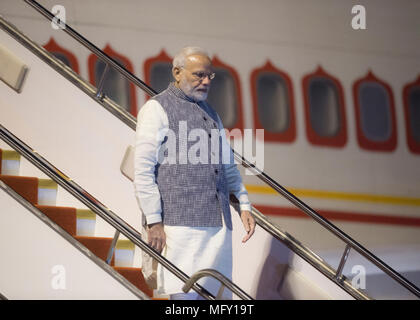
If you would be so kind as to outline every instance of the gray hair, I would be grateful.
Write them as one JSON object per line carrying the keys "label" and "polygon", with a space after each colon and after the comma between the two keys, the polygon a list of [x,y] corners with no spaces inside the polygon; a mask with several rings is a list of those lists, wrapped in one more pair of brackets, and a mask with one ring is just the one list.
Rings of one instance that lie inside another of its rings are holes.
{"label": "gray hair", "polygon": [[208,57],[210,61],[211,60],[206,50],[203,49],[199,47],[190,46],[186,47],[185,47],[178,52],[175,56],[172,63],[173,68],[178,67],[183,67],[185,66],[186,58],[191,55],[200,55]]}

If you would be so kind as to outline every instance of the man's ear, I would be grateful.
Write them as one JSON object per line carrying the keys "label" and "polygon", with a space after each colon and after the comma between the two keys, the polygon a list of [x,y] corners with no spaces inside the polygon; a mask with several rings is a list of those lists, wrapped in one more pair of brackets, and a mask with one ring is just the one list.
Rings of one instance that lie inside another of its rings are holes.
{"label": "man's ear", "polygon": [[180,80],[180,75],[181,69],[178,67],[174,67],[172,70],[172,74],[174,78],[176,81],[177,82],[181,81]]}

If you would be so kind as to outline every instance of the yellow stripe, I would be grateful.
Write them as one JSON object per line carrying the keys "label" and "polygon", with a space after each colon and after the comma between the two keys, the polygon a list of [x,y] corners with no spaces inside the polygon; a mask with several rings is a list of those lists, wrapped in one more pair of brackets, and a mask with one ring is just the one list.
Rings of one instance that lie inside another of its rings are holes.
{"label": "yellow stripe", "polygon": [[116,245],[116,249],[134,250],[135,245],[129,240],[118,240]]}
{"label": "yellow stripe", "polygon": [[20,160],[20,154],[17,152],[13,150],[2,150],[2,160]]}
{"label": "yellow stripe", "polygon": [[[291,188],[286,188],[289,192],[298,197],[308,197],[328,199],[341,200],[363,202],[369,202],[389,204],[400,205],[416,206],[420,206],[420,198],[402,197],[382,195],[378,195],[355,193],[350,193],[330,191],[325,191],[305,189]],[[250,185],[246,185],[246,189],[251,193],[262,194],[279,194],[274,190],[268,186]]]}
{"label": "yellow stripe", "polygon": [[38,188],[49,189],[57,189],[58,187],[56,182],[50,179],[39,179],[38,186]]}
{"label": "yellow stripe", "polygon": [[76,210],[77,214],[77,219],[83,219],[92,220],[96,220],[96,214],[92,211],[88,209],[78,209]]}

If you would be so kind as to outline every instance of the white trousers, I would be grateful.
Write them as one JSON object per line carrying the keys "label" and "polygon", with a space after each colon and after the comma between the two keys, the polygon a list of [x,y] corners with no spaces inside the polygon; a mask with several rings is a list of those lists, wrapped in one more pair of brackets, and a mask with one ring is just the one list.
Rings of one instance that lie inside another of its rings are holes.
{"label": "white trousers", "polygon": [[[232,231],[227,229],[223,223],[223,227],[193,227],[171,226],[164,226],[164,230],[166,235],[166,245],[162,253],[165,257],[181,270],[189,276],[200,270],[210,268],[218,271],[228,278],[232,280]],[[184,283],[174,275],[159,264],[157,270],[157,285],[159,294],[174,294],[183,293],[182,288]],[[220,285],[219,281],[209,277],[205,277],[197,282],[214,295],[217,295]],[[231,292],[225,288],[223,299],[231,299]]]}

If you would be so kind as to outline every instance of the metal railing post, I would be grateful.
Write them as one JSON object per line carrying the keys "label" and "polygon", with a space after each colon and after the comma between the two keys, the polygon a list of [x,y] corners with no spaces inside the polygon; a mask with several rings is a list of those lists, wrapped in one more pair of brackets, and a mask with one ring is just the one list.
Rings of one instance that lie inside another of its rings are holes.
{"label": "metal railing post", "polygon": [[350,245],[347,244],[346,246],[340,262],[335,276],[337,280],[337,281],[341,281],[342,277],[342,272],[344,268],[344,266],[346,262],[351,248]]}
{"label": "metal railing post", "polygon": [[221,300],[222,296],[224,291],[225,285],[222,283],[218,291],[216,298],[216,300]]}
{"label": "metal railing post", "polygon": [[235,284],[229,279],[219,272],[215,270],[211,269],[203,269],[194,273],[185,283],[182,289],[186,294],[196,282],[203,277],[208,277],[208,276],[212,277],[221,282],[222,287],[219,289],[219,293],[222,293],[225,286],[240,298],[244,300],[253,300],[251,296],[250,296]]}
{"label": "metal railing post", "polygon": [[107,62],[105,65],[104,71],[103,71],[97,88],[96,97],[98,100],[102,100],[104,96],[103,90],[106,74],[109,68],[109,64]]}
{"label": "metal railing post", "polygon": [[120,234],[120,231],[118,230],[116,230],[114,236],[114,237],[111,243],[108,253],[106,261],[107,264],[110,264],[112,259],[115,248],[116,245]]}

